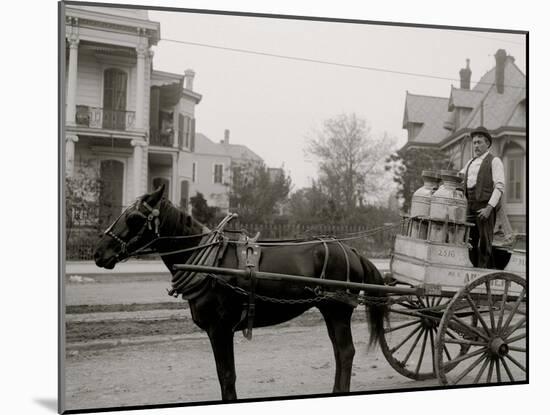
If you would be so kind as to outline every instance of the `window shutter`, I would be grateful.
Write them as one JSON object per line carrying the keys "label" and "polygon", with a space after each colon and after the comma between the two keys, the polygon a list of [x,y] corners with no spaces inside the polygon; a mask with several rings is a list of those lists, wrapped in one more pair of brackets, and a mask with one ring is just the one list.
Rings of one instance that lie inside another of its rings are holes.
{"label": "window shutter", "polygon": [[195,120],[193,117],[191,120],[191,130],[190,147],[190,151],[193,152],[195,151]]}
{"label": "window shutter", "polygon": [[160,92],[160,88],[155,86],[151,88],[150,105],[150,127],[152,131],[159,131],[159,114]]}
{"label": "window shutter", "polygon": [[178,146],[181,148],[179,149],[183,148],[184,142],[183,144],[184,130],[184,121],[185,117],[180,113],[179,115],[178,113]]}

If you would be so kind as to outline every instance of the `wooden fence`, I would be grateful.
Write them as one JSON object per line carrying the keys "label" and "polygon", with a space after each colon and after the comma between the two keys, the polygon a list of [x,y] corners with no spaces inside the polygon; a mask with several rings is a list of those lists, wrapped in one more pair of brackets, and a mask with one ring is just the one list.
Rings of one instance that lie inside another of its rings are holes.
{"label": "wooden fence", "polygon": [[[391,224],[382,225],[378,228],[373,229],[363,225],[339,225],[321,224],[315,225],[293,224],[271,224],[267,223],[253,224],[248,223],[244,224],[238,221],[231,221],[226,228],[230,230],[245,230],[251,237],[260,231],[260,240],[283,240],[322,237],[332,237],[340,239],[345,239],[345,243],[357,249],[361,254],[371,258],[376,257],[388,257],[393,246],[394,237],[397,232],[397,228]],[[92,260],[95,246],[100,238],[96,233],[83,232],[75,230],[67,243],[67,260]]]}

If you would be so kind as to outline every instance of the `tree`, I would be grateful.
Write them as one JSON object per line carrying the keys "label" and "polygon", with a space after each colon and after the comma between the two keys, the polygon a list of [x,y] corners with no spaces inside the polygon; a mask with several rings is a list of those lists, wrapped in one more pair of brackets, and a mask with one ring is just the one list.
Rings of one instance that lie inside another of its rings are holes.
{"label": "tree", "polygon": [[332,202],[348,216],[359,206],[363,205],[367,200],[380,195],[387,189],[387,181],[383,161],[390,153],[396,141],[385,134],[379,138],[374,138],[365,120],[358,118],[356,114],[343,114],[325,121],[322,130],[315,133],[315,138],[309,138],[306,153],[317,159],[319,171],[319,186]]}
{"label": "tree", "polygon": [[393,179],[398,185],[397,195],[402,201],[402,210],[406,212],[410,209],[412,194],[423,185],[422,174],[422,170],[435,170],[448,169],[450,164],[449,157],[439,149],[428,147],[406,147],[399,150],[387,158],[386,170],[393,172]]}
{"label": "tree", "polygon": [[190,198],[190,202],[192,207],[192,216],[198,221],[204,224],[211,224],[218,215],[219,217],[219,208],[213,207],[208,206],[207,202],[202,193],[198,192],[197,191],[196,195]]}
{"label": "tree", "polygon": [[284,170],[280,169],[280,174],[271,175],[265,165],[240,163],[232,166],[232,182],[229,197],[230,205],[230,209],[239,215],[239,219],[243,222],[263,222],[270,221],[277,212],[277,208],[279,204],[286,200],[290,190],[291,182],[290,177],[285,174]]}

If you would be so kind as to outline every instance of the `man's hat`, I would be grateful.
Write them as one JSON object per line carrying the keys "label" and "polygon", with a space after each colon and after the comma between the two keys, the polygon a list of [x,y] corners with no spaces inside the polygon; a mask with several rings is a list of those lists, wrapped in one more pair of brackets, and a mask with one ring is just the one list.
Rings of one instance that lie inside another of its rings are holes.
{"label": "man's hat", "polygon": [[488,139],[489,141],[489,146],[491,146],[492,142],[492,137],[488,130],[484,127],[483,126],[479,126],[470,132],[470,136],[471,138],[475,135],[482,135]]}

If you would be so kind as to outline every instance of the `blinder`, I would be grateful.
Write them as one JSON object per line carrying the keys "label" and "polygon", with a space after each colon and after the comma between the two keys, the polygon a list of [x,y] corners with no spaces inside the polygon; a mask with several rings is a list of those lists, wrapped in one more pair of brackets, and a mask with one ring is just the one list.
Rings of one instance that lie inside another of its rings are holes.
{"label": "blinder", "polygon": [[[146,229],[153,231],[156,238],[160,237],[159,229],[160,227],[160,210],[156,207],[151,207],[146,201],[138,201],[135,210],[128,214],[126,218],[126,225],[131,229],[137,228],[142,220],[145,219],[141,228],[133,238],[128,241],[125,241],[113,232],[112,230],[124,212],[119,217],[104,233],[118,242],[121,246],[121,251],[119,255],[117,255],[117,259],[120,260],[120,255],[124,255],[124,258],[129,257],[128,248],[135,241],[141,237]],[[143,213],[140,209],[141,205],[143,205],[147,211],[147,213]]]}

